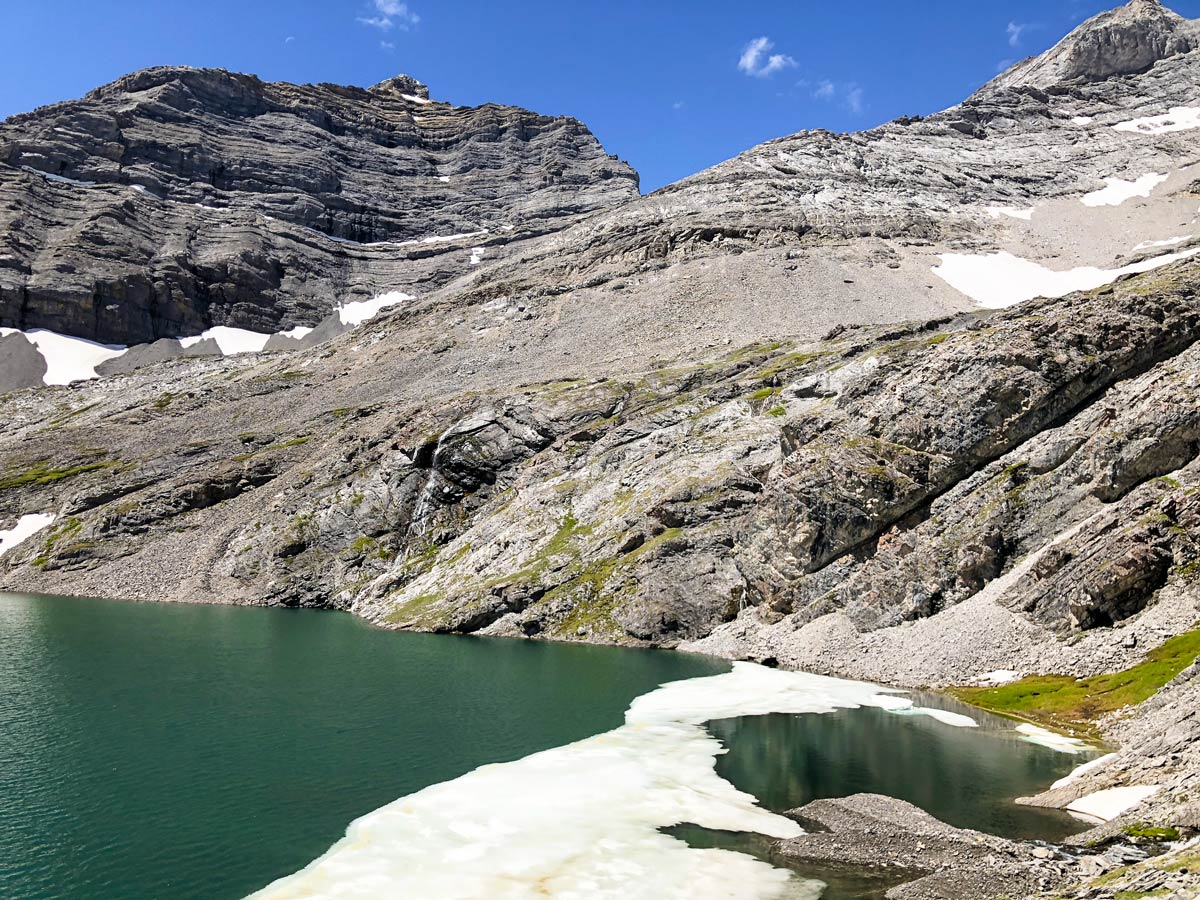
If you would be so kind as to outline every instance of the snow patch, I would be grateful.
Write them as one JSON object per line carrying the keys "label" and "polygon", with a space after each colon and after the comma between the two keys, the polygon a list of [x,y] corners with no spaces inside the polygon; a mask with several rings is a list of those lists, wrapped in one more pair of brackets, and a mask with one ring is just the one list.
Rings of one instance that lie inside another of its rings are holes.
{"label": "snow patch", "polygon": [[[45,361],[47,369],[42,381],[46,385],[67,385],[73,381],[94,379],[99,377],[94,368],[107,360],[123,355],[127,348],[123,345],[112,345],[102,344],[80,338],[63,335],[44,329],[32,329],[21,333],[33,344]],[[16,329],[0,328],[0,336],[16,333]]]}
{"label": "snow patch", "polygon": [[1062,753],[1077,754],[1087,752],[1090,748],[1088,744],[1077,739],[1046,730],[1031,724],[1021,724],[1016,727],[1016,731],[1028,742],[1044,746]]}
{"label": "snow patch", "polygon": [[94,186],[97,182],[73,179],[68,177],[49,173],[39,170],[27,165],[22,165],[21,169],[27,172],[40,176],[46,180],[51,182],[68,184],[86,187]]}
{"label": "snow patch", "polygon": [[1141,118],[1123,122],[1113,126],[1115,130],[1144,134],[1161,134],[1195,129],[1200,127],[1200,107],[1174,107],[1165,115]]}
{"label": "snow patch", "polygon": [[1160,786],[1133,786],[1121,787],[1104,790],[1088,795],[1073,802],[1066,807],[1068,811],[1084,816],[1106,822],[1114,819],[1133,809],[1160,790]]}
{"label": "snow patch", "polygon": [[1026,209],[1021,209],[993,206],[986,208],[986,212],[993,218],[999,218],[1003,216],[1027,221],[1031,220],[1035,210],[1034,208]]}
{"label": "snow patch", "polygon": [[31,514],[22,516],[14,527],[8,530],[0,530],[0,557],[36,533],[49,525],[55,520],[56,516],[52,514]]}
{"label": "snow patch", "polygon": [[207,339],[215,340],[222,354],[226,356],[244,353],[261,352],[272,335],[229,326],[216,326],[206,330],[199,335],[179,338],[180,344],[187,348]]}
{"label": "snow patch", "polygon": [[354,301],[340,305],[337,310],[340,322],[344,325],[358,326],[372,318],[384,309],[414,299],[414,297],[399,291],[393,291],[365,301]]}
{"label": "snow patch", "polygon": [[424,789],[364,816],[350,826],[346,836],[307,868],[252,895],[251,900],[394,897],[488,898],[621,898],[625,900],[708,900],[718,898],[818,897],[823,887],[742,853],[713,849],[694,849],[660,830],[681,823],[788,839],[803,833],[794,821],[759,808],[755,799],[716,775],[715,760],[725,750],[702,726],[709,720],[774,713],[815,714],[866,706],[895,712],[912,709],[912,702],[877,686],[739,663],[727,674],[670,683],[633,701],[623,726],[607,733],[509,763],[483,766],[455,780]]}
{"label": "snow patch", "polygon": [[1093,289],[1111,283],[1123,275],[1146,272],[1200,253],[1199,249],[1150,258],[1121,268],[1108,270],[1092,267],[1081,267],[1065,271],[1055,271],[1035,262],[1021,258],[1007,252],[977,255],[967,254],[940,254],[941,265],[934,267],[933,272],[955,289],[969,297],[982,307],[993,309],[1003,308],[1038,297],[1057,298],[1076,291]]}
{"label": "snow patch", "polygon": [[1133,247],[1133,252],[1136,252],[1147,249],[1170,247],[1185,243],[1192,239],[1193,235],[1188,235],[1162,240],[1144,241]]}
{"label": "snow patch", "polygon": [[278,332],[279,336],[298,340],[304,338],[313,331],[313,328],[304,326],[297,326],[289,330]]}
{"label": "snow patch", "polygon": [[974,718],[961,714],[939,709],[922,707],[914,707],[907,710],[893,710],[893,713],[917,716],[924,716],[953,727],[968,728],[978,728],[978,723]]}
{"label": "snow patch", "polygon": [[401,94],[401,98],[420,105],[427,105],[433,102],[429,99],[415,95]]}
{"label": "snow patch", "polygon": [[445,175],[437,177],[440,182],[448,183],[451,180],[449,176],[443,176]]}
{"label": "snow patch", "polygon": [[1090,116],[1077,116],[1072,118],[1072,123],[1080,126],[1087,125],[1093,122],[1094,118]]}
{"label": "snow patch", "polygon": [[1105,178],[1108,187],[1085,195],[1080,199],[1083,204],[1090,207],[1111,206],[1118,206],[1130,199],[1138,197],[1149,198],[1155,187],[1167,180],[1169,176],[1152,173],[1143,176],[1132,182],[1117,178]]}
{"label": "snow patch", "polygon": [[1065,787],[1073,783],[1085,775],[1102,767],[1119,755],[1114,753],[1103,756],[1083,764],[1061,779],[1054,782],[1049,790],[1054,790]]}
{"label": "snow patch", "polygon": [[480,264],[485,258],[487,251],[485,247],[480,246],[471,248],[470,265],[474,266]]}
{"label": "snow patch", "polygon": [[1018,680],[1022,677],[1021,673],[1011,670],[998,670],[986,673],[979,677],[978,681],[994,686],[1009,684]]}

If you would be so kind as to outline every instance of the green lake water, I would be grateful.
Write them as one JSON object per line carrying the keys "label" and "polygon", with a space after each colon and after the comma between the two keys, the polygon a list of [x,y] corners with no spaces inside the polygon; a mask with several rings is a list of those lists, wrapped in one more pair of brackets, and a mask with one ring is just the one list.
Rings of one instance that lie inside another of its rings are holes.
{"label": "green lake water", "polygon": [[[488,763],[508,761],[617,727],[629,702],[664,682],[727,671],[722,661],[665,652],[392,633],[374,629],[346,614],[197,605],[166,605],[0,594],[0,897],[24,900],[233,900],[309,863],[340,837],[351,820],[402,796]],[[1007,725],[977,714],[985,727],[960,730],[921,718],[858,709],[824,716],[772,716],[714,722],[710,729],[732,749],[717,765],[721,774],[778,811],[821,797],[871,790],[903,797],[952,822],[1002,834],[1052,838],[1071,830],[1062,817],[1014,808],[1008,798],[1038,790],[1082,761],[1015,739]],[[680,829],[689,842],[763,850],[755,841]]]}

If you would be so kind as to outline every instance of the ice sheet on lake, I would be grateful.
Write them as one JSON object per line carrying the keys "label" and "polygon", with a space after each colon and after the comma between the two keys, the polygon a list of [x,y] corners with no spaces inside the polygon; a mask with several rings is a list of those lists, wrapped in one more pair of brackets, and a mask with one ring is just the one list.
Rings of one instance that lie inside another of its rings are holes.
{"label": "ice sheet on lake", "polygon": [[1089,745],[1082,741],[1026,723],[1017,726],[1015,730],[1022,735],[1024,740],[1067,754],[1079,754],[1084,753],[1091,749]]}
{"label": "ice sheet on lake", "polygon": [[723,746],[705,731],[703,723],[717,719],[775,713],[816,714],[867,706],[895,712],[912,710],[910,699],[877,686],[738,663],[726,674],[671,683],[635,700],[627,712],[625,725],[607,733],[509,763],[483,766],[459,778],[404,797],[353,822],[344,838],[307,868],[252,895],[253,900],[364,900],[381,897],[436,897],[440,900],[544,898],[621,898],[625,900],[816,897],[821,887],[747,855],[720,849],[694,849],[660,830],[680,823],[785,838],[803,833],[794,821],[759,808],[754,798],[717,776],[714,766]]}

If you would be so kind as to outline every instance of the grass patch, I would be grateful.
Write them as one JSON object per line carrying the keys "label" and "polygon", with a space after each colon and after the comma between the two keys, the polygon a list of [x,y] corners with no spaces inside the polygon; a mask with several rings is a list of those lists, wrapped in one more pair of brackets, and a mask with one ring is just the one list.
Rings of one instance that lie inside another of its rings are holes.
{"label": "grass patch", "polygon": [[41,486],[50,484],[88,472],[117,468],[121,464],[111,461],[97,461],[66,467],[54,467],[47,459],[30,464],[27,469],[10,469],[0,477],[0,490],[6,490],[33,485]]}
{"label": "grass patch", "polygon": [[1158,842],[1172,842],[1177,841],[1181,838],[1178,830],[1172,827],[1151,826],[1145,823],[1140,823],[1135,825],[1127,826],[1123,829],[1124,833],[1132,838]]}
{"label": "grass patch", "polygon": [[1058,728],[1095,735],[1094,722],[1102,716],[1142,702],[1152,696],[1200,656],[1200,628],[1171,639],[1149,653],[1144,661],[1122,672],[1081,679],[1060,675],[1031,676],[1009,685],[991,688],[966,687],[954,689],[952,693],[961,700],[993,712]]}

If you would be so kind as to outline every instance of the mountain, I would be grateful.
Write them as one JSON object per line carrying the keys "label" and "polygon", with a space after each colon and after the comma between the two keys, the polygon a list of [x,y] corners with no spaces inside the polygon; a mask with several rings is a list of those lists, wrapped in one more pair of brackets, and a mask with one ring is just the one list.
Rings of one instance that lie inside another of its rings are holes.
{"label": "mountain", "polygon": [[[1121,693],[1089,698],[1076,719],[1020,713],[1062,728],[1098,729],[1123,742],[1118,756],[1035,802],[1062,806],[1109,787],[1154,788],[1153,799],[1080,841],[1107,842],[1136,821],[1197,828],[1200,669],[1192,663],[1200,609],[1200,163],[1195,154],[1200,66],[1192,24],[1145,0],[1090,20],[1041,58],[1018,65],[951,110],[850,135],[806,131],[768,143],[647,197],[576,122],[542,119],[499,147],[455,209],[429,211],[442,169],[424,168],[393,189],[377,164],[369,214],[313,186],[321,209],[261,185],[277,163],[292,181],[321,168],[298,150],[308,121],[355,122],[352,148],[376,147],[354,115],[449,116],[463,132],[499,112],[428,105],[412,81],[370,90],[271,86],[228,73],[136,74],[81,101],[91,111],[149,88],[190,102],[153,101],[136,119],[147,133],[220,113],[226,148],[284,120],[297,131],[269,165],[220,183],[266,267],[289,240],[287,263],[357,287],[313,295],[288,276],[254,302],[197,305],[194,329],[221,320],[276,330],[328,314],[330,298],[404,291],[407,297],[349,332],[299,351],[172,359],[86,381],[7,394],[0,429],[0,528],[35,532],[0,556],[0,588],[146,599],[335,607],[393,628],[679,647],[901,685],[983,690],[1011,677],[1117,675]],[[44,216],[67,219],[94,190],[162,223],[175,207],[104,179],[117,171],[75,133],[39,167],[9,148],[20,198],[43,197]],[[414,260],[411,250],[333,243],[304,229],[361,242],[508,224],[519,207],[529,225],[473,267],[461,247]],[[539,137],[571,133],[562,172],[579,190],[539,175],[535,192],[496,188]],[[67,263],[52,251],[30,255],[74,285],[128,264],[82,246]],[[55,108],[5,123],[8,147],[48,146],[42,125],[68,115]],[[154,183],[152,194],[206,199],[189,175]],[[247,117],[264,96],[313,105]],[[1162,690],[1131,718],[1103,717]],[[18,166],[102,185],[49,181]],[[143,161],[139,172],[194,171]]]}
{"label": "mountain", "polygon": [[637,196],[637,173],[608,154],[580,122],[492,104],[472,109],[429,100],[428,88],[403,75],[364,90],[342,86],[265,83],[253,76],[215,70],[163,67],[134,73],[76,100],[50,106],[0,122],[0,327],[47,330],[109,344],[131,344],[196,335],[217,325],[268,333],[315,326],[340,304],[362,301],[385,291],[426,291],[470,270],[472,257],[502,255],[531,237]]}

